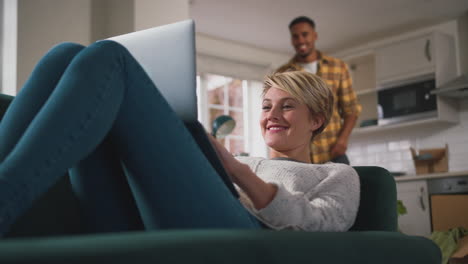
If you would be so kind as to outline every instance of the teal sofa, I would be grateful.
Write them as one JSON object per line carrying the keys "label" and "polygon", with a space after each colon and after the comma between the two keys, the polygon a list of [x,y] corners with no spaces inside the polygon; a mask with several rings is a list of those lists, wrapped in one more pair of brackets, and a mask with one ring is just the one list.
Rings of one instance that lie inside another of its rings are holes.
{"label": "teal sofa", "polygon": [[[441,254],[439,248],[427,238],[403,235],[397,231],[396,192],[394,179],[386,170],[378,167],[354,167],[360,176],[361,186],[361,203],[356,221],[350,232],[308,232],[260,230],[256,231],[219,229],[207,230],[181,230],[137,231],[117,233],[88,233],[83,223],[79,204],[71,189],[69,178],[66,174],[26,212],[14,225],[9,233],[0,242],[0,263],[129,263],[133,264],[150,263],[269,263],[396,263],[401,264],[410,263],[441,264]],[[0,94],[0,120],[13,97]]]}

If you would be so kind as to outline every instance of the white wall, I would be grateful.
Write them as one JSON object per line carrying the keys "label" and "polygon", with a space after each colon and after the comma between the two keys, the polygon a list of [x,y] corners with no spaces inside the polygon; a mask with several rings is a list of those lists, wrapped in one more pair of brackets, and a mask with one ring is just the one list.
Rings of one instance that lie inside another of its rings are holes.
{"label": "white wall", "polygon": [[229,41],[217,38],[201,33],[197,33],[196,37],[197,49],[197,53],[201,55],[206,55],[247,64],[248,65],[254,65],[265,68],[265,73],[276,68],[285,63],[291,58],[292,54],[283,53],[260,48],[240,43],[240,42]]}
{"label": "white wall", "polygon": [[17,71],[17,89],[20,89],[39,60],[52,46],[65,41],[75,42],[85,45],[90,44],[91,30],[91,0],[18,0],[18,22]]}
{"label": "white wall", "polygon": [[189,0],[135,0],[135,24],[135,30],[140,30],[162,25],[168,24],[188,19],[189,17]]}
{"label": "white wall", "polygon": [[134,0],[92,0],[91,5],[91,41],[93,42],[102,39],[133,32],[135,28],[134,23]]}
{"label": "white wall", "polygon": [[1,75],[2,81],[0,92],[11,95],[16,95],[17,77],[17,0],[2,0],[2,35],[1,39],[2,47],[1,53],[2,53],[1,67],[2,71]]}

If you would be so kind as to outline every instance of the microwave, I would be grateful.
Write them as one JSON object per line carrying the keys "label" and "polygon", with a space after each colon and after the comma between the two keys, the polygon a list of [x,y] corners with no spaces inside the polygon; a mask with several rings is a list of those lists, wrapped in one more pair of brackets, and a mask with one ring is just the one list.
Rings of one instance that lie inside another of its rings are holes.
{"label": "microwave", "polygon": [[420,119],[435,117],[437,116],[437,104],[436,95],[430,93],[436,88],[435,75],[430,75],[406,81],[380,88],[377,92],[378,110],[378,125],[384,125]]}

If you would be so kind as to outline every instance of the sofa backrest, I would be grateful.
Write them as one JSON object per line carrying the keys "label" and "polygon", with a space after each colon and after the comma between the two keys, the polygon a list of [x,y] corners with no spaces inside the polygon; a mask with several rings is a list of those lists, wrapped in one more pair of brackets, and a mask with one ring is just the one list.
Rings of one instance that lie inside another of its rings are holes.
{"label": "sofa backrest", "polygon": [[72,190],[68,174],[60,178],[58,182],[36,201],[32,205],[13,225],[4,237],[31,237],[58,236],[86,233],[86,228],[84,222],[84,218],[77,199]]}
{"label": "sofa backrest", "polygon": [[4,113],[5,113],[13,98],[13,97],[8,95],[2,94],[0,94],[0,122],[4,115]]}
{"label": "sofa backrest", "polygon": [[360,167],[354,167],[358,174],[359,174],[361,186],[361,195],[360,204],[356,220],[351,230],[356,231],[374,230],[387,231],[397,231],[397,209],[396,186],[393,176],[384,168],[371,166],[364,166]]}

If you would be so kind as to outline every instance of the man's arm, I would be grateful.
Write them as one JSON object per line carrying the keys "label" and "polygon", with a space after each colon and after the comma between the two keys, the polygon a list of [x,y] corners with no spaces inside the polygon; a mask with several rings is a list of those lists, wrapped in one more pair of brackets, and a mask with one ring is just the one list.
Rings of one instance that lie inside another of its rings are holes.
{"label": "man's arm", "polygon": [[347,115],[343,120],[343,124],[336,142],[331,151],[331,155],[332,159],[345,154],[347,149],[349,138],[350,135],[355,125],[358,118],[358,116],[356,115]]}
{"label": "man's arm", "polygon": [[343,120],[342,126],[339,132],[336,143],[332,148],[330,154],[332,159],[345,154],[346,152],[350,135],[355,125],[359,115],[361,111],[361,107],[358,101],[355,93],[352,86],[352,82],[347,65],[342,61],[342,77],[339,89],[340,93],[338,100],[339,100],[339,106],[341,107]]}

